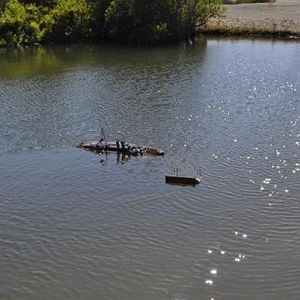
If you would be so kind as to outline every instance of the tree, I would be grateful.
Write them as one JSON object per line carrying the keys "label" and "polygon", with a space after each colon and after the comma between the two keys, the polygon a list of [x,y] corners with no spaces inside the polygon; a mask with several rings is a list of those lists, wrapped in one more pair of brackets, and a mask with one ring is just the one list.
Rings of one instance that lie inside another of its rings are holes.
{"label": "tree", "polygon": [[193,40],[196,34],[196,26],[205,23],[209,17],[216,15],[220,9],[222,0],[4,0],[0,1],[0,45],[13,45],[43,43],[53,41],[75,41],[94,38],[99,39],[111,39],[141,44],[159,43],[189,39]]}
{"label": "tree", "polygon": [[31,43],[28,39],[27,33],[33,35],[34,28],[30,27],[30,21],[25,6],[17,0],[9,0],[6,4],[2,13],[0,17],[0,34],[2,38],[1,40],[1,44],[10,45],[8,44],[15,45],[19,45],[23,43]]}
{"label": "tree", "polygon": [[86,0],[57,0],[57,4],[46,14],[44,18],[46,25],[48,28],[46,33],[45,38],[49,40],[62,41],[75,41],[83,39],[88,38],[91,32],[90,26],[91,16],[91,8],[89,4]]}
{"label": "tree", "polygon": [[222,0],[167,0],[163,1],[159,0],[112,0],[109,5],[105,13],[105,23],[108,37],[115,39],[127,40],[139,43],[147,43],[194,38],[196,31],[196,25],[205,23],[209,17],[216,15],[220,11]]}

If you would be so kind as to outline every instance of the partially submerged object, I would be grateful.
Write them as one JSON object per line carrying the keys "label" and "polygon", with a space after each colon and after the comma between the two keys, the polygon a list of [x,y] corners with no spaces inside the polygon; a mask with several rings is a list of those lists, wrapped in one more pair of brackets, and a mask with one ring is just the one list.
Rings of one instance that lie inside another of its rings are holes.
{"label": "partially submerged object", "polygon": [[153,147],[141,146],[137,146],[133,144],[128,144],[121,141],[122,142],[116,141],[118,142],[99,142],[94,141],[90,142],[81,142],[81,143],[77,145],[77,148],[87,149],[87,150],[99,152],[110,152],[110,151],[114,152],[123,153],[129,155],[138,155],[149,154],[153,155],[160,156],[164,155],[164,151],[158,148]]}
{"label": "partially submerged object", "polygon": [[175,169],[174,171],[175,175],[172,176],[168,175],[165,176],[165,183],[169,184],[180,185],[191,185],[195,186],[195,185],[199,184],[202,176],[202,170],[200,169],[198,170],[197,175],[196,177],[192,177],[178,176],[178,169]]}
{"label": "partially submerged object", "polygon": [[169,184],[189,185],[196,185],[200,183],[200,178],[194,177],[190,177],[172,176],[165,176],[165,182]]}
{"label": "partially submerged object", "polygon": [[134,144],[126,143],[125,142],[121,140],[122,141],[117,140],[116,142],[107,142],[103,127],[102,129],[101,127],[101,137],[99,141],[86,142],[82,142],[75,147],[80,148],[92,151],[101,153],[106,152],[111,152],[109,151],[120,153],[118,154],[133,155],[138,155],[149,154],[159,156],[164,155],[164,153],[161,149],[153,147],[142,146],[138,146]]}

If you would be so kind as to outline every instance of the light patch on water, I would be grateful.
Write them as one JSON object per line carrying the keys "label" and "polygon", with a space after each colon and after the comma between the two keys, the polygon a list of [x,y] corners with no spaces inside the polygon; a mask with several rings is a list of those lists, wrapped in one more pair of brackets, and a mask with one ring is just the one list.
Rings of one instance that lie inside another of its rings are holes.
{"label": "light patch on water", "polygon": [[212,269],[211,271],[210,269],[210,274],[215,275],[218,273],[216,269]]}
{"label": "light patch on water", "polygon": [[214,284],[213,283],[213,280],[209,279],[208,278],[205,282],[205,284],[210,285]]}
{"label": "light patch on water", "polygon": [[214,154],[211,155],[214,157],[215,161],[216,160],[218,159],[218,155]]}
{"label": "light patch on water", "polygon": [[234,258],[234,261],[237,262],[241,262],[241,260],[246,258],[247,257],[243,254],[238,254],[238,256]]}

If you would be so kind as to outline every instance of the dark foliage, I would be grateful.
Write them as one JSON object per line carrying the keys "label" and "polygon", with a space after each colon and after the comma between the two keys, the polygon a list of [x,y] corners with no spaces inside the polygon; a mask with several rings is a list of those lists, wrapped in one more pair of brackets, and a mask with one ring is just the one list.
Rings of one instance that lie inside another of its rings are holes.
{"label": "dark foliage", "polygon": [[205,23],[208,18],[218,13],[221,6],[221,0],[104,0],[2,0],[0,4],[0,45],[13,45],[30,44],[54,41],[76,41],[84,39],[109,39],[143,44],[167,42],[194,38],[196,25]]}

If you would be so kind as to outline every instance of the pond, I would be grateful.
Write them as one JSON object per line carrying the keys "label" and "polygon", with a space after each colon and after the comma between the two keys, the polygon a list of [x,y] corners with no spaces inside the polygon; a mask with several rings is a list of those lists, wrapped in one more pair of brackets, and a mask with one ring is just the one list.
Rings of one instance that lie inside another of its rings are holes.
{"label": "pond", "polygon": [[[128,47],[105,45],[85,45],[57,46],[0,51],[0,233],[0,299],[173,299],[252,299],[298,299],[300,292],[300,201],[299,173],[300,169],[300,42],[261,40],[235,40],[211,38],[197,42],[196,46]],[[79,142],[99,139],[102,126],[109,140],[124,139],[129,142],[159,147],[165,151],[164,157],[144,156],[120,158],[115,154],[97,154],[75,148]],[[197,187],[166,185],[163,178],[173,172],[178,167],[179,175],[195,176],[199,167],[204,172],[201,182]]]}

